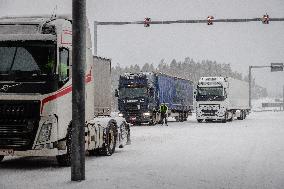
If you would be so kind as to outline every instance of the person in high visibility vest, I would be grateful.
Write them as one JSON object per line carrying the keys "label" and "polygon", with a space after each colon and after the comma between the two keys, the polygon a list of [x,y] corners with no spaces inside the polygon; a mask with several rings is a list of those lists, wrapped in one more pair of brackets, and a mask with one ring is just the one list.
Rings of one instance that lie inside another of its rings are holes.
{"label": "person in high visibility vest", "polygon": [[160,106],[160,111],[162,119],[162,126],[165,122],[166,126],[168,126],[167,121],[167,114],[168,108],[166,104],[164,103],[163,102]]}

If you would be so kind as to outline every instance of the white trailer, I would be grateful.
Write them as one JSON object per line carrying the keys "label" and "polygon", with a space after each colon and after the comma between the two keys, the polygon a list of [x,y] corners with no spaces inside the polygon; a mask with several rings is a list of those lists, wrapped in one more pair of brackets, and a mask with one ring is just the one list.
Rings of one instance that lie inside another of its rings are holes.
{"label": "white trailer", "polygon": [[198,122],[207,121],[207,122],[216,120],[217,121],[227,122],[228,121],[232,121],[235,117],[240,120],[245,119],[250,110],[249,103],[249,86],[247,82],[239,80],[233,78],[221,77],[202,77],[199,81],[197,87],[195,96],[196,102],[196,117]]}
{"label": "white trailer", "polygon": [[[71,136],[72,114],[72,52],[72,19],[68,16],[33,16],[31,17],[12,17],[0,18],[0,131],[0,161],[6,156],[10,155],[21,156],[56,156],[59,164],[69,166],[71,162]],[[123,118],[114,118],[110,117],[110,106],[102,104],[106,101],[96,103],[101,98],[100,95],[104,95],[104,98],[109,99],[111,94],[110,92],[105,92],[110,85],[110,60],[106,64],[102,64],[103,59],[95,58],[95,64],[93,59],[90,32],[87,24],[86,33],[86,71],[85,80],[86,90],[85,99],[86,105],[85,144],[85,148],[90,154],[99,153],[105,155],[111,155],[115,150],[115,146],[124,147],[130,134],[129,126]],[[108,106],[106,111],[101,111],[101,106]],[[98,82],[105,87],[104,89],[98,86]],[[96,66],[101,64],[106,66]]]}

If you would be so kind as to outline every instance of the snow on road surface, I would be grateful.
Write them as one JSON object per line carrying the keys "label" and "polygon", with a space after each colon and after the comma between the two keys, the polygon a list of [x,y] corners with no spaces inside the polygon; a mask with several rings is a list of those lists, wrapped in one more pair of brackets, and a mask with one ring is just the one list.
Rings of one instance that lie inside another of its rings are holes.
{"label": "snow on road surface", "polygon": [[70,182],[70,168],[62,168],[57,165],[55,158],[5,158],[0,167],[0,188],[69,188],[81,188],[114,189],[119,188],[123,189],[142,188],[148,189],[169,188],[206,188],[210,189],[221,188],[271,189],[275,188],[284,189],[284,112],[259,112],[250,114],[244,121],[236,120],[226,123],[197,123],[193,116],[188,121],[180,123],[176,122],[169,122],[169,126],[152,126],[132,127],[132,144],[123,149],[118,149],[114,155],[109,157],[86,157],[86,181],[80,182]]}

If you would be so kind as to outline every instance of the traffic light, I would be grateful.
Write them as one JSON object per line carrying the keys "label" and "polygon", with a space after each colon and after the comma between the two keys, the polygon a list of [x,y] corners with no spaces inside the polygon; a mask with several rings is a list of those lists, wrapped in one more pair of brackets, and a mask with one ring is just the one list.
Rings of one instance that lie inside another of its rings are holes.
{"label": "traffic light", "polygon": [[208,16],[207,19],[207,25],[213,25],[213,21],[214,17],[212,16]]}
{"label": "traffic light", "polygon": [[150,26],[151,18],[146,17],[144,20],[144,27],[149,27]]}
{"label": "traffic light", "polygon": [[269,24],[269,15],[266,13],[267,14],[263,15],[262,22],[264,24]]}
{"label": "traffic light", "polygon": [[284,66],[283,63],[271,63],[271,72],[283,71]]}

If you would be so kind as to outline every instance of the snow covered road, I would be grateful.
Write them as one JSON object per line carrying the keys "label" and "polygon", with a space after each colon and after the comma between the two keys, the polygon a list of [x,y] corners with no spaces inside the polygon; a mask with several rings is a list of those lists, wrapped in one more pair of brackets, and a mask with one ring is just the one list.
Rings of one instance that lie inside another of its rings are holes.
{"label": "snow covered road", "polygon": [[226,123],[197,123],[193,116],[184,123],[170,122],[168,126],[153,126],[132,127],[132,144],[123,149],[118,149],[112,157],[86,157],[86,182],[70,182],[70,168],[58,167],[55,158],[6,158],[0,165],[0,188],[81,188],[113,189],[141,188],[149,189],[168,188],[223,188],[270,189],[275,188],[284,189],[284,112],[258,112],[250,115],[244,121],[236,120]]}

